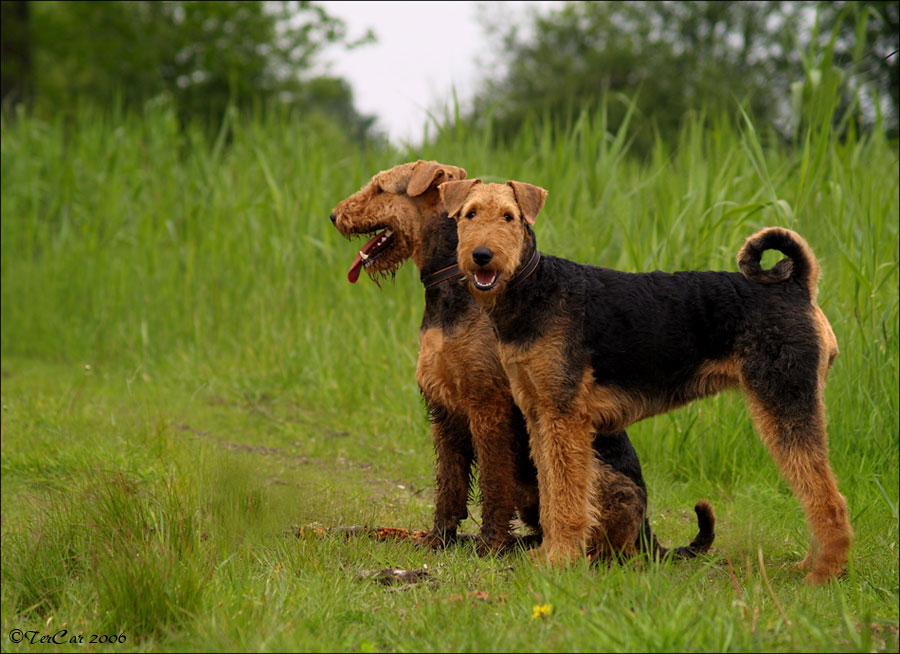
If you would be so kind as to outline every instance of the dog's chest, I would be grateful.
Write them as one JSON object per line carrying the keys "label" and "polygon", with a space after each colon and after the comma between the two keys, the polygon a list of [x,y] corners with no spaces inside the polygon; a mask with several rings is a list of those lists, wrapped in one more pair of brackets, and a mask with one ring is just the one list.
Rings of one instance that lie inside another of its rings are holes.
{"label": "dog's chest", "polygon": [[515,402],[526,415],[534,415],[548,397],[556,395],[561,385],[561,358],[549,356],[538,348],[507,344],[501,344],[499,349],[501,362],[509,381]]}
{"label": "dog's chest", "polygon": [[497,343],[489,324],[484,319],[467,322],[462,328],[448,331],[437,327],[425,328],[419,332],[420,350],[417,365],[417,381],[422,392],[429,398],[441,401],[447,407],[467,406],[473,402],[490,402],[497,395],[509,395],[509,385],[500,361]]}

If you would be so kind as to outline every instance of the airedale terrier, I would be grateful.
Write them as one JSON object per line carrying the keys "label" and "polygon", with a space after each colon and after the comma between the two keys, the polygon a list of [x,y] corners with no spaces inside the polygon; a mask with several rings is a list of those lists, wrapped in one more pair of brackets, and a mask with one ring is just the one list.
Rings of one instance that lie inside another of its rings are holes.
{"label": "airedale terrier", "polygon": [[[615,432],[641,419],[738,385],[745,390],[754,422],[764,442],[802,505],[813,533],[811,546],[800,567],[810,571],[805,580],[820,584],[843,571],[852,536],[845,498],[840,494],[829,463],[825,427],[824,382],[838,350],[833,331],[816,301],[819,265],[803,238],[788,229],[767,228],[749,237],[738,255],[740,272],[625,273],[540,254],[531,228],[548,195],[544,189],[524,183],[484,184],[474,179],[444,183],[439,187],[444,205],[458,223],[458,262],[474,298],[487,311],[499,340],[500,358],[507,373],[516,402],[526,416],[540,488],[540,522],[543,529],[542,559],[565,564],[578,555],[595,525],[589,499],[605,482],[592,454],[593,431]],[[760,268],[761,254],[769,248],[788,256],[769,271]]]}
{"label": "airedale terrier", "polygon": [[[539,534],[537,474],[529,455],[524,417],[514,403],[491,324],[467,291],[456,263],[456,225],[442,207],[437,186],[443,181],[466,178],[464,169],[429,161],[416,161],[378,173],[362,189],[339,203],[330,217],[339,231],[347,237],[371,235],[353,262],[348,277],[354,283],[363,269],[372,277],[393,274],[406,259],[413,259],[425,288],[425,310],[419,334],[417,380],[432,418],[432,434],[436,457],[435,522],[425,541],[438,546],[454,539],[459,522],[467,517],[467,501],[473,460],[478,462],[482,497],[481,550],[502,551],[513,542],[509,525],[516,509],[523,522]],[[603,540],[593,547],[599,557],[608,551],[625,555],[641,549],[657,555],[665,553],[652,534],[646,516],[646,489],[637,455],[625,431],[595,438],[597,463],[609,471],[601,502],[594,503],[593,511],[604,526]],[[700,530],[692,545],[675,550],[683,557],[707,550],[714,539],[714,518],[709,504],[701,501],[696,508]]]}

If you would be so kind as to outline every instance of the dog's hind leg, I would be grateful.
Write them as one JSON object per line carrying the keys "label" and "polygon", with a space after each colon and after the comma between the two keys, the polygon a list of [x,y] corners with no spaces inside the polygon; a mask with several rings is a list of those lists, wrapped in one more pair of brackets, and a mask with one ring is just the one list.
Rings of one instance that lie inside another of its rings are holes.
{"label": "dog's hind leg", "polygon": [[[603,462],[597,460],[592,495],[593,499],[591,512],[594,524],[590,530],[588,546],[589,554],[600,560],[613,559],[625,560],[638,552],[642,532],[644,528],[647,503],[646,491],[638,486],[634,481]],[[649,530],[649,523],[645,524]]]}
{"label": "dog's hind leg", "polygon": [[805,416],[799,416],[782,405],[764,401],[750,394],[751,412],[762,439],[801,503],[815,539],[801,565],[810,569],[805,579],[809,583],[823,583],[841,574],[844,568],[852,537],[846,501],[839,491],[828,458],[824,408],[819,400],[816,410]]}
{"label": "dog's hind leg", "polygon": [[540,512],[537,471],[531,456],[529,444],[529,436],[524,415],[514,404],[513,409],[511,427],[514,435],[513,442],[515,451],[516,469],[516,506],[519,517],[522,522],[530,531],[532,540],[540,542],[542,535],[540,524]]}
{"label": "dog's hind leg", "polygon": [[434,547],[446,545],[454,540],[459,523],[467,517],[467,503],[473,457],[472,440],[466,418],[452,413],[436,403],[428,402],[432,425],[432,435],[436,457],[436,468],[435,514],[433,528],[424,538],[424,544]]}
{"label": "dog's hind leg", "polygon": [[801,315],[793,317],[790,341],[783,336],[776,342],[756,338],[746,347],[741,372],[741,382],[747,392],[752,416],[763,441],[802,505],[813,535],[810,548],[799,567],[808,571],[805,582],[823,583],[843,573],[852,536],[846,501],[839,491],[828,457],[824,392],[826,376],[838,352],[835,337],[821,310],[814,305],[807,324]]}

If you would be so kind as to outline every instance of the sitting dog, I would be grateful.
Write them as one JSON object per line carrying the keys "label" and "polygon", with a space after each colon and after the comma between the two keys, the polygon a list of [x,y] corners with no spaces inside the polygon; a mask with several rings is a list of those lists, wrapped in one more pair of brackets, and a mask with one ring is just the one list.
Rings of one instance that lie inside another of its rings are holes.
{"label": "sitting dog", "polygon": [[[473,298],[487,311],[499,341],[499,354],[516,402],[525,415],[538,474],[543,558],[564,565],[580,554],[599,528],[590,506],[606,483],[606,473],[593,454],[594,432],[614,433],[641,419],[738,385],[745,390],[754,422],[764,442],[804,508],[814,539],[800,567],[810,570],[805,580],[819,584],[842,572],[852,536],[844,497],[839,492],[828,459],[825,425],[824,382],[838,350],[833,331],[816,301],[819,268],[811,249],[799,235],[783,228],[767,228],[748,238],[738,257],[741,272],[628,273],[585,265],[539,253],[531,227],[546,200],[546,190],[526,183],[486,184],[474,179],[444,182],[439,188],[446,211],[458,221],[458,262]],[[769,271],[760,268],[761,254],[774,248],[788,256]]]}
{"label": "sitting dog", "polygon": [[[354,283],[363,269],[372,277],[392,275],[407,258],[415,262],[425,289],[425,310],[419,334],[420,348],[416,377],[432,418],[432,435],[436,456],[436,486],[434,526],[424,539],[430,545],[441,545],[454,540],[459,522],[466,518],[471,465],[477,460],[483,504],[479,551],[502,551],[514,542],[509,526],[515,511],[539,540],[537,474],[528,452],[528,435],[521,413],[514,403],[491,324],[467,291],[456,263],[456,225],[441,205],[438,186],[441,182],[466,178],[464,169],[431,161],[405,163],[377,174],[362,189],[339,203],[329,218],[345,237],[370,236],[350,267],[349,280]],[[646,518],[646,490],[638,458],[625,431],[595,437],[592,457],[606,473],[600,494],[589,503],[596,522],[601,526],[589,548],[593,556],[628,555],[640,550],[663,555]],[[695,508],[700,528],[694,543],[675,552],[686,557],[708,549],[714,539],[714,517],[709,503],[699,502]]]}

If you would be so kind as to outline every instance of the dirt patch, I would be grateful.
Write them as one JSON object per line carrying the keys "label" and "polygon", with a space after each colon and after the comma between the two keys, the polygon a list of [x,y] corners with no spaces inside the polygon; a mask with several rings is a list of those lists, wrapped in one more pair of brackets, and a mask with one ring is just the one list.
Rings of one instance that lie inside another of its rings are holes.
{"label": "dirt patch", "polygon": [[[398,490],[408,497],[419,500],[421,495],[431,487],[419,487],[407,482],[400,482],[376,475],[376,467],[371,463],[342,456],[326,459],[313,458],[297,454],[289,448],[270,447],[234,441],[182,422],[171,422],[171,428],[229,451],[263,456],[281,460],[297,466],[314,465],[320,469],[333,471],[351,470],[357,482],[366,485],[381,496],[386,496]],[[324,429],[318,432],[332,438],[343,437],[351,432],[337,432]],[[275,477],[269,477],[269,483],[280,485],[295,485],[293,482]],[[299,441],[293,444],[298,448],[303,445]]]}
{"label": "dirt patch", "polygon": [[214,443],[218,446],[228,450],[245,452],[288,459],[301,463],[306,464],[312,463],[312,459],[294,454],[282,448],[276,448],[249,444],[232,441],[215,435],[207,431],[197,429],[189,425],[182,423],[172,423],[172,427],[180,431],[189,433],[194,436]]}

